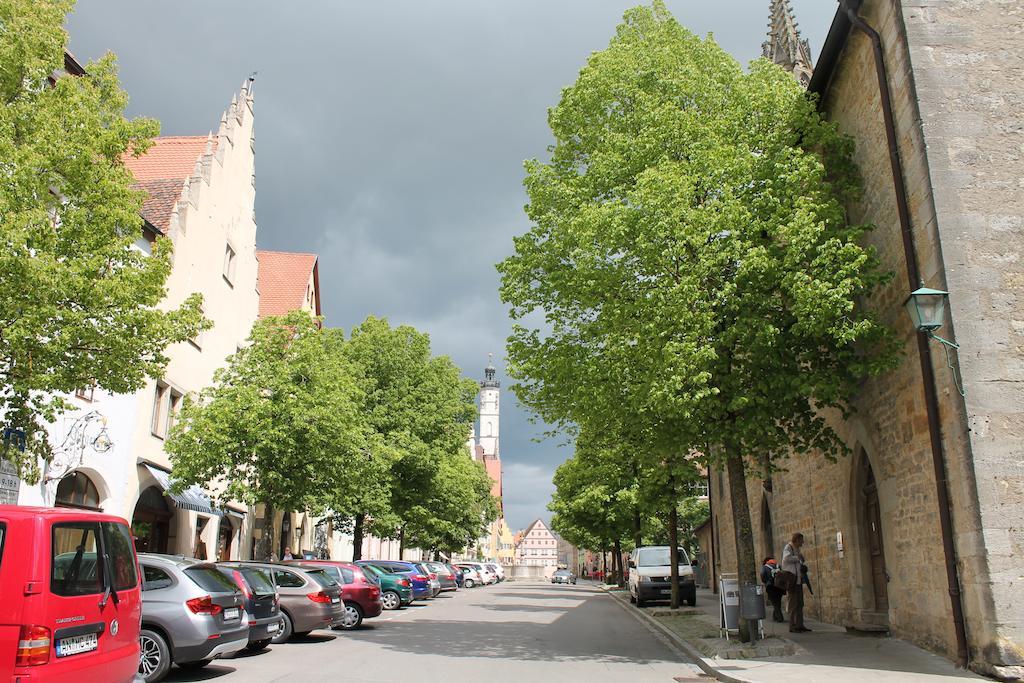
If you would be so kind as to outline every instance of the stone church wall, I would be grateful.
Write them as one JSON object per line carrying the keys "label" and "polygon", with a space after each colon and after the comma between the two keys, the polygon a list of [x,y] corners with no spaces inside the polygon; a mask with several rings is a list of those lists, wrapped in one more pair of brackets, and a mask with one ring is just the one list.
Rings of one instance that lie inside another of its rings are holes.
{"label": "stone church wall", "polygon": [[[1024,469],[1022,465],[1024,316],[1018,299],[1024,280],[1019,254],[1024,235],[1020,153],[1022,130],[1018,114],[1024,94],[1022,71],[1021,12],[1006,14],[1012,3],[962,0],[867,0],[860,13],[882,36],[923,285],[950,290],[952,323],[938,332],[963,344],[959,360],[968,396],[962,400],[940,346],[933,341],[932,356],[938,391],[958,562],[973,666],[988,671],[1021,663],[1022,636]],[[803,531],[816,595],[806,601],[809,616],[839,624],[887,619],[893,634],[952,657],[956,650],[936,500],[936,489],[916,339],[903,305],[909,290],[871,45],[865,34],[853,30],[835,69],[821,109],[856,141],[855,157],[864,181],[864,197],[848,209],[849,220],[877,226],[867,238],[894,277],[868,303],[904,342],[904,356],[895,371],[863,383],[852,420],[830,419],[852,454],[832,464],[815,454],[793,455],[773,477],[770,493],[757,478],[747,482],[758,559],[769,552],[763,515],[770,509],[771,552],[777,556],[793,531]],[[868,553],[863,458],[871,465],[878,487],[889,609],[878,615]],[[737,560],[723,474],[711,473],[720,569],[733,572]]]}

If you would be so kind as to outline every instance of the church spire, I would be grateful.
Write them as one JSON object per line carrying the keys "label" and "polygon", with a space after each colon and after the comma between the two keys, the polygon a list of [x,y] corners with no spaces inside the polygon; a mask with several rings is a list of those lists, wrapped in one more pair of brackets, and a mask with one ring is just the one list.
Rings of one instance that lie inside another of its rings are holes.
{"label": "church spire", "polygon": [[763,56],[792,73],[805,89],[809,84],[813,69],[811,53],[808,41],[801,38],[797,23],[789,0],[771,0],[768,39],[763,44]]}

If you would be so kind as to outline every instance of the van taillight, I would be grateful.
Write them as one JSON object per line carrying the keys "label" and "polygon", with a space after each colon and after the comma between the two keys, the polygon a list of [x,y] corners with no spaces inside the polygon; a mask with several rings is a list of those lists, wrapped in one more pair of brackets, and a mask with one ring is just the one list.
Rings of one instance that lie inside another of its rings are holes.
{"label": "van taillight", "polygon": [[51,633],[49,628],[36,625],[21,625],[20,630],[15,666],[32,666],[46,664],[49,659],[51,644]]}
{"label": "van taillight", "polygon": [[189,610],[196,614],[204,614],[212,616],[219,614],[222,610],[221,606],[213,603],[211,596],[202,596],[204,597],[194,598],[187,601],[185,603]]}
{"label": "van taillight", "polygon": [[329,595],[322,591],[311,593],[307,594],[307,598],[314,602],[319,603],[330,603],[331,599]]}

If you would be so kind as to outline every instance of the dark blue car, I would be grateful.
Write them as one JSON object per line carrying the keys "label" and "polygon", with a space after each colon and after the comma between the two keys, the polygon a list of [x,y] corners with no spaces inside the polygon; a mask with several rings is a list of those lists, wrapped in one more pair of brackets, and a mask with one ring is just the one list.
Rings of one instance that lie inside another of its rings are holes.
{"label": "dark blue car", "polygon": [[401,574],[407,577],[412,584],[414,599],[424,599],[432,597],[432,590],[429,576],[422,573],[413,563],[401,561],[383,560],[358,560],[356,565],[369,564],[394,574]]}

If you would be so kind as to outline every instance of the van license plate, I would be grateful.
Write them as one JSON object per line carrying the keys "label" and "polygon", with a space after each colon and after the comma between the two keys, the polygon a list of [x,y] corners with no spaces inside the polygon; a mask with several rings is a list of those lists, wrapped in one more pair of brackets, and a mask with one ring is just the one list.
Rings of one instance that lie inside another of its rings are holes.
{"label": "van license plate", "polygon": [[332,597],[331,599],[331,603],[334,604],[338,604],[340,601],[340,597]]}
{"label": "van license plate", "polygon": [[279,628],[279,622],[274,622],[267,625],[267,633],[276,633]]}
{"label": "van license plate", "polygon": [[98,646],[98,638],[96,633],[82,635],[65,638],[58,640],[56,651],[58,657],[64,657],[90,651],[96,650]]}
{"label": "van license plate", "polygon": [[238,619],[240,616],[240,610],[237,608],[229,608],[224,610],[224,617],[225,621]]}

